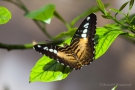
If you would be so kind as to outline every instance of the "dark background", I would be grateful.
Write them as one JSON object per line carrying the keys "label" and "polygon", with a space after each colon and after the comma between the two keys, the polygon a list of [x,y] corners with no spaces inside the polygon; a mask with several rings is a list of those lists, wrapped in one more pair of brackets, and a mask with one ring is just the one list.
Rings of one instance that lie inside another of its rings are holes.
{"label": "dark background", "polygon": [[[72,71],[68,77],[64,80],[56,82],[45,83],[41,82],[29,83],[29,76],[31,69],[42,55],[39,54],[35,51],[31,49],[32,50],[15,50],[8,52],[7,50],[1,49],[0,50],[0,90],[4,90],[4,88],[8,88],[11,90],[111,90],[111,89],[114,85],[115,84],[119,84],[118,90],[135,90],[135,45],[127,41],[119,36],[104,55],[95,61],[90,65],[86,67],[83,67],[83,69],[78,71]],[[24,12],[12,4],[1,0],[0,2],[0,6],[4,6],[8,8],[11,12],[12,14],[12,18],[7,24],[3,25],[0,26],[0,42],[6,43],[9,44],[21,44],[30,43],[34,40],[39,41],[44,41],[49,39],[38,29],[38,28],[33,22],[33,21],[23,16]],[[22,0],[29,10],[34,10],[40,7],[49,3],[52,3],[56,5],[56,9],[62,16],[68,23],[78,15],[82,13],[90,7],[97,4],[95,0]],[[67,30],[65,26],[58,19],[54,18],[53,19],[50,25],[47,25],[47,29],[50,34],[54,36],[62,32]],[[118,8],[124,3],[128,0],[103,0],[104,3],[111,3],[111,7],[110,5],[109,8],[113,7]],[[112,23],[112,21],[110,20],[103,19],[100,12],[96,13],[96,14],[98,18],[97,26],[99,27],[104,25],[108,23]],[[81,19],[76,25],[78,27],[82,20]],[[125,13],[128,9],[128,6],[127,9],[123,9]],[[134,12],[132,9],[132,13]],[[121,18],[121,16],[118,17]]]}

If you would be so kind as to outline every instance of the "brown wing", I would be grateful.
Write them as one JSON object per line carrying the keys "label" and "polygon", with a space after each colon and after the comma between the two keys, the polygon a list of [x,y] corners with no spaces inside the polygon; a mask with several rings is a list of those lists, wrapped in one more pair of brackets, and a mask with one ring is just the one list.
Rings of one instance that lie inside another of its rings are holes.
{"label": "brown wing", "polygon": [[83,66],[84,65],[89,65],[91,61],[92,62],[94,58],[94,45],[92,39],[90,43],[88,38],[83,39],[85,38],[81,38],[77,44],[76,48],[73,49],[74,53],[75,53],[77,58],[78,58],[78,62]]}
{"label": "brown wing", "polygon": [[[59,56],[59,59],[60,63],[63,63],[71,68],[77,69],[76,70],[81,68],[83,65],[87,65],[91,63],[89,62],[92,62],[94,58],[94,52],[93,54],[94,49],[93,42],[89,42],[88,39],[89,38],[82,39],[84,38],[80,39],[79,40],[80,41],[77,41],[69,46],[68,45],[65,47],[60,47],[58,48],[58,52],[57,56]],[[75,39],[77,40],[79,39]]]}
{"label": "brown wing", "polygon": [[80,69],[82,67],[80,63],[79,64],[74,56],[73,57],[71,46],[67,45],[63,47],[52,45],[40,44],[38,44],[34,46],[34,49],[40,53],[41,53],[49,57],[55,59],[53,60],[58,60],[56,61],[64,65],[73,69],[75,68],[76,69]]}
{"label": "brown wing", "polygon": [[65,65],[66,65],[73,69],[73,68],[77,70],[78,69],[79,69],[84,65],[89,65],[91,61],[92,62],[94,58],[94,45],[92,40],[92,38],[90,43],[88,38],[82,38],[78,40],[77,38],[73,40],[77,41],[76,42],[71,44],[70,46],[66,45],[65,47],[59,47],[58,50],[57,56],[59,57],[58,60]]}
{"label": "brown wing", "polygon": [[92,62],[94,58],[94,51],[95,53],[94,44],[94,38],[96,30],[95,31],[96,27],[96,20],[97,22],[96,17],[96,15],[92,13],[93,14],[91,14],[85,18],[85,19],[80,26],[74,35],[72,40],[71,42],[71,46],[74,48],[72,48],[74,52],[78,58],[79,62],[83,65],[81,66],[86,65],[90,64],[90,62]]}
{"label": "brown wing", "polygon": [[66,66],[68,66],[73,69],[73,68],[77,70],[78,69],[80,69],[83,65],[87,65],[93,60],[94,56],[94,38],[96,26],[95,27],[96,23],[96,15],[92,13],[88,16],[87,16],[78,29],[75,33],[71,41],[71,44],[70,45],[66,45],[63,47],[53,45],[39,44],[34,46],[34,49],[40,53],[44,54],[49,57],[54,59],[63,64]]}

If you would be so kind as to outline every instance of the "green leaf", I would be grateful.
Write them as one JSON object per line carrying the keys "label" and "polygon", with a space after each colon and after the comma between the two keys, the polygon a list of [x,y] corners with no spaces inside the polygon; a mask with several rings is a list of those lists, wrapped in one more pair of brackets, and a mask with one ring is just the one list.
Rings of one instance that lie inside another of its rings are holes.
{"label": "green leaf", "polygon": [[35,66],[33,67],[31,72],[30,75],[30,82],[37,82],[35,81],[47,82],[58,81],[66,78],[68,75],[72,70],[69,68],[62,65],[58,63],[54,60],[53,60],[46,56],[44,56],[40,59],[39,59]]}
{"label": "green leaf", "polygon": [[111,13],[109,12],[110,13],[106,13],[106,15],[101,15],[102,17],[106,19],[110,19],[111,17]]}
{"label": "green leaf", "polygon": [[122,15],[126,16],[124,13],[119,10],[115,9],[116,8],[112,8],[108,10],[110,10],[116,12],[115,16],[119,13],[124,14]]}
{"label": "green leaf", "polygon": [[2,6],[0,6],[0,24],[4,24],[8,22],[11,18],[11,14],[9,10],[6,8]]}
{"label": "green leaf", "polygon": [[119,11],[121,11],[126,7],[129,2],[130,1],[126,2],[120,7]]}
{"label": "green leaf", "polygon": [[64,39],[65,41],[67,38],[71,38],[74,34],[77,29],[78,28],[74,28],[74,29],[64,32],[61,33],[54,38],[54,40]]}
{"label": "green leaf", "polygon": [[96,48],[95,59],[96,59],[103,55],[105,53],[112,43],[117,37],[119,35],[125,32],[122,32],[119,28],[119,26],[115,26],[115,27],[111,25],[109,25],[104,27],[98,28],[96,30],[96,34],[95,39],[96,45],[95,50]]}
{"label": "green leaf", "polygon": [[[56,62],[56,60],[54,60],[46,56],[44,56],[40,59],[39,59],[35,66],[33,68],[30,74],[30,82],[34,82],[38,81],[45,82],[49,82],[58,81],[66,78],[72,70],[72,69],[69,68],[64,66],[59,63]],[[66,39],[65,40],[63,43],[70,44],[72,38],[70,37]],[[56,40],[60,39],[61,38],[65,37],[65,35],[63,37],[63,33],[59,34],[61,35],[56,36]],[[70,35],[68,34],[71,33],[71,31],[68,31],[66,34],[66,35]],[[63,46],[63,44],[59,44],[59,46]],[[56,42],[53,43],[57,44]],[[71,37],[73,35],[72,33]],[[75,29],[74,32],[76,31]]]}
{"label": "green leaf", "polygon": [[[123,10],[129,2],[129,1],[125,3],[120,7],[119,12]],[[118,12],[114,15],[116,16],[118,13]]]}
{"label": "green leaf", "polygon": [[133,23],[135,26],[135,16],[134,15],[130,21],[132,25]]}
{"label": "green leaf", "polygon": [[63,23],[67,28],[69,30],[73,29],[71,27],[62,17],[56,10],[54,13],[54,15],[55,17],[59,19],[59,20],[63,22]]}
{"label": "green leaf", "polygon": [[[89,15],[87,14],[93,13],[94,11],[94,13],[100,10],[99,9],[97,6],[92,6],[94,7],[91,7],[87,10],[81,14],[71,21],[70,25],[73,27],[77,21],[87,16]],[[109,4],[105,4],[105,7],[109,6]]]}
{"label": "green leaf", "polygon": [[54,11],[54,13],[55,17],[56,17],[64,23],[66,23],[66,22],[57,11]]}
{"label": "green leaf", "polygon": [[[36,63],[36,64],[32,70],[30,76],[30,82],[40,81],[45,82],[49,82],[61,80],[66,78],[72,70],[71,69],[60,64],[56,62],[57,61],[49,58],[50,57],[44,56]],[[95,57],[96,59],[98,58],[106,52],[109,47],[119,34],[125,33],[121,31],[120,32],[120,27],[116,25],[110,24],[112,25],[108,25],[102,28],[97,28],[96,31],[95,41],[96,43],[95,49],[96,49]],[[65,41],[62,43],[70,44],[72,38],[76,30],[76,29],[62,33],[55,37],[56,40],[63,38],[65,38]],[[63,44],[60,44],[60,46],[63,46]],[[69,36],[66,38],[64,37]]]}
{"label": "green leaf", "polygon": [[117,86],[117,85],[111,89],[112,90],[116,90]]}
{"label": "green leaf", "polygon": [[25,15],[27,17],[32,19],[39,20],[45,22],[49,24],[53,16],[55,9],[55,5],[51,4],[49,4],[47,5],[42,7],[37,10],[31,12]]}
{"label": "green leaf", "polygon": [[131,14],[131,15],[124,17],[121,19],[120,18],[120,22],[122,22],[127,18],[129,18],[131,24],[133,22],[134,25],[135,21],[134,20],[135,14]]}
{"label": "green leaf", "polygon": [[92,6],[94,7],[91,7],[87,10],[81,14],[71,21],[70,25],[73,27],[78,20],[80,20],[80,19],[85,17],[89,14],[93,12],[95,12],[99,11],[99,8],[96,6]]}
{"label": "green leaf", "polygon": [[100,0],[96,0],[98,6],[102,13],[106,15],[107,14],[105,8],[105,7],[102,1]]}
{"label": "green leaf", "polygon": [[134,2],[134,0],[130,0],[129,9],[130,11],[132,9]]}

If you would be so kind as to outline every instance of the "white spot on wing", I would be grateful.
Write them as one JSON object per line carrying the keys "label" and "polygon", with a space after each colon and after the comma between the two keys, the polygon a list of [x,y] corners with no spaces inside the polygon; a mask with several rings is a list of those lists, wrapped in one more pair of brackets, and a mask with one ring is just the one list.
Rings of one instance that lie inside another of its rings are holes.
{"label": "white spot on wing", "polygon": [[56,49],[56,45],[54,48]]}
{"label": "white spot on wing", "polygon": [[73,70],[76,70],[74,67]]}
{"label": "white spot on wing", "polygon": [[86,23],[84,26],[84,28],[88,28],[89,23]]}
{"label": "white spot on wing", "polygon": [[57,54],[57,50],[54,49],[54,53]]}
{"label": "white spot on wing", "polygon": [[64,63],[61,63],[61,65],[64,65]]}
{"label": "white spot on wing", "polygon": [[90,17],[87,17],[87,21],[89,21]]}
{"label": "white spot on wing", "polygon": [[39,48],[41,48],[41,46],[39,45],[36,46]]}
{"label": "white spot on wing", "polygon": [[83,33],[87,33],[87,29],[85,29],[84,28]]}
{"label": "white spot on wing", "polygon": [[81,34],[82,39],[83,38],[86,38],[86,34]]}
{"label": "white spot on wing", "polygon": [[48,47],[45,47],[42,49],[47,50],[48,50]]}
{"label": "white spot on wing", "polygon": [[39,54],[42,54],[40,51]]}
{"label": "white spot on wing", "polygon": [[53,52],[53,49],[49,49],[50,52]]}
{"label": "white spot on wing", "polygon": [[57,62],[59,63],[58,59]]}
{"label": "white spot on wing", "polygon": [[82,69],[82,68],[83,67],[79,68]]}
{"label": "white spot on wing", "polygon": [[75,34],[77,36],[81,36],[79,34]]}

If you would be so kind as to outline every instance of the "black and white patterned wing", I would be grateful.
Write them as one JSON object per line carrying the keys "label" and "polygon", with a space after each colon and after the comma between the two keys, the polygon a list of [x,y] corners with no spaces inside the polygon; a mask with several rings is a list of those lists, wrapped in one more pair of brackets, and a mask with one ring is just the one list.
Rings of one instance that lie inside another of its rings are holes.
{"label": "black and white patterned wing", "polygon": [[39,44],[35,45],[34,48],[34,49],[40,53],[41,53],[55,60],[56,60],[62,64],[66,66],[68,66],[73,69],[73,68],[77,70],[78,69],[80,69],[83,65],[87,65],[93,60],[94,56],[94,38],[96,26],[95,27],[96,23],[96,15],[92,13],[93,14],[91,14],[85,18],[85,19],[79,27],[75,33],[71,41],[71,44],[70,45],[66,45],[63,47],[53,45]]}
{"label": "black and white patterned wing", "polygon": [[71,51],[72,51],[69,45],[67,45],[64,47],[57,46],[53,45],[39,44],[37,45],[36,45],[33,47],[36,51],[49,57],[55,60],[63,65],[64,65],[73,69],[75,68],[76,69],[80,69],[82,66],[81,67],[80,63],[77,62],[76,58],[72,55]]}
{"label": "black and white patterned wing", "polygon": [[95,14],[94,13],[90,14],[90,15],[86,17],[77,30],[74,35],[71,42],[71,47],[72,47],[74,52],[78,58],[79,62],[83,65],[87,65],[91,63],[93,61],[94,57],[94,51],[95,53],[94,44],[94,38],[96,31],[96,23],[97,19]]}

